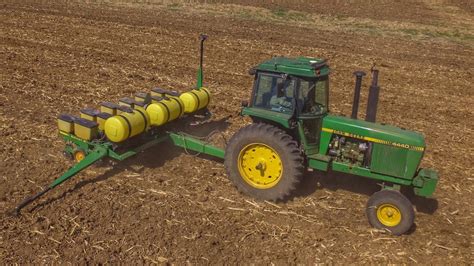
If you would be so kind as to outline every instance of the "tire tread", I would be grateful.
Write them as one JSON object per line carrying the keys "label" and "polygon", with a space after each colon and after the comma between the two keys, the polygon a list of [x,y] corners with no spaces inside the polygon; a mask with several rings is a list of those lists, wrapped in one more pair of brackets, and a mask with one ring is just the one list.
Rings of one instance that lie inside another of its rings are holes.
{"label": "tire tread", "polygon": [[[282,201],[288,199],[296,189],[303,177],[304,169],[304,160],[297,143],[293,138],[281,129],[271,125],[263,123],[254,123],[239,130],[230,140],[226,148],[224,163],[228,176],[240,192],[247,194],[259,199],[274,201]],[[268,141],[276,143],[281,149],[284,154],[280,154],[283,161],[287,159],[284,170],[285,174],[276,186],[276,187],[263,190],[254,188],[249,185],[242,179],[238,170],[237,162],[238,154],[241,150],[236,150],[244,143],[250,144],[253,140],[260,138],[263,142]],[[281,182],[285,179],[285,182]]]}

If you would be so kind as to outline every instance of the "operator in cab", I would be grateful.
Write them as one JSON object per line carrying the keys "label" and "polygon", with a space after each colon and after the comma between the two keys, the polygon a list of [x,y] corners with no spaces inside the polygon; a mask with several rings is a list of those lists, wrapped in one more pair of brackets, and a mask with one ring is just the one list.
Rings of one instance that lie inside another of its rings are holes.
{"label": "operator in cab", "polygon": [[292,111],[293,107],[293,97],[289,97],[288,94],[291,90],[292,93],[293,89],[292,86],[294,86],[294,83],[292,82],[287,83],[285,87],[285,83],[283,80],[279,80],[278,84],[277,82],[277,87],[276,94],[271,97],[269,102],[272,109],[274,110],[288,112]]}

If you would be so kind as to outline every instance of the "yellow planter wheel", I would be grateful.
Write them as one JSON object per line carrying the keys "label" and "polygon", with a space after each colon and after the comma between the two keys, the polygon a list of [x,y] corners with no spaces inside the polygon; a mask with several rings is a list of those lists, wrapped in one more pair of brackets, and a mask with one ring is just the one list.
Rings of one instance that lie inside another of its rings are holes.
{"label": "yellow planter wheel", "polygon": [[86,156],[85,152],[83,150],[79,149],[75,151],[74,150],[73,156],[75,161],[78,162],[82,161]]}
{"label": "yellow planter wheel", "polygon": [[376,228],[390,231],[392,234],[399,235],[403,234],[409,231],[413,224],[415,215],[411,202],[402,194],[399,191],[386,189],[373,194],[367,204],[366,213],[370,224]]}
{"label": "yellow planter wheel", "polygon": [[290,136],[280,129],[271,125],[260,123],[256,123],[243,128],[236,133],[230,140],[226,148],[224,161],[226,170],[229,177],[239,191],[259,199],[275,201],[288,199],[296,189],[302,179],[304,170],[303,159],[297,144]]}

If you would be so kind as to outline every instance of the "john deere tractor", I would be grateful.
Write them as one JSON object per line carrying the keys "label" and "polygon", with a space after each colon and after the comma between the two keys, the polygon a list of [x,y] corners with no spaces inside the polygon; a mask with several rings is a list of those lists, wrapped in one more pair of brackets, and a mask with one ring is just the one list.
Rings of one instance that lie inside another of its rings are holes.
{"label": "john deere tractor", "polygon": [[370,87],[366,121],[357,119],[360,92],[363,72],[355,72],[356,80],[353,109],[351,118],[332,115],[329,111],[329,68],[325,60],[314,58],[274,58],[258,65],[249,72],[255,79],[250,101],[243,104],[242,115],[251,117],[254,123],[241,129],[233,136],[224,150],[192,136],[192,132],[182,132],[183,124],[194,124],[199,117],[210,117],[207,107],[210,102],[212,90],[203,87],[203,45],[208,36],[200,35],[200,66],[198,70],[197,87],[183,93],[156,87],[149,92],[138,92],[133,99],[128,97],[120,98],[119,103],[103,102],[99,109],[89,108],[82,109],[79,117],[62,113],[58,118],[58,132],[65,142],[64,153],[77,161],[72,167],[38,193],[25,199],[14,210],[18,215],[21,209],[104,157],[122,161],[164,141],[169,141],[179,147],[224,159],[225,167],[230,178],[240,191],[263,200],[279,201],[288,199],[297,188],[307,169],[347,173],[378,180],[384,188],[369,199],[366,212],[370,223],[375,227],[386,229],[394,234],[401,234],[409,230],[414,221],[414,211],[410,202],[400,191],[402,186],[413,188],[415,195],[428,197],[433,194],[439,178],[434,170],[418,168],[426,147],[423,136],[417,133],[392,126],[375,123],[379,89],[377,82],[378,70],[372,68],[372,83]]}
{"label": "john deere tractor", "polygon": [[289,58],[277,57],[262,63],[251,69],[250,73],[255,79],[250,101],[244,102],[241,114],[254,120],[252,124],[243,128],[232,137],[225,150],[225,166],[229,176],[239,190],[258,199],[276,201],[287,199],[297,188],[307,168],[325,171],[342,172],[374,179],[381,182],[383,189],[370,197],[366,211],[369,221],[374,227],[387,229],[394,234],[401,234],[409,230],[414,221],[414,212],[411,202],[399,191],[402,186],[412,187],[417,196],[431,196],[439,179],[435,170],[418,168],[425,150],[425,142],[422,134],[392,126],[375,123],[376,107],[378,100],[378,70],[372,69],[372,83],[370,87],[366,121],[357,119],[359,97],[362,77],[366,74],[360,71],[355,72],[356,80],[352,117],[335,116],[329,112],[329,78],[330,70],[325,60],[314,58]]}

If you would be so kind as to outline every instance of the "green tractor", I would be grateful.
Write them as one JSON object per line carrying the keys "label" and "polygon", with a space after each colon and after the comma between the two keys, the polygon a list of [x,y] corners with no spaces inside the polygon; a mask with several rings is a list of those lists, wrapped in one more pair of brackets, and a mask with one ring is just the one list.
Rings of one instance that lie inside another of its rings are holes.
{"label": "green tractor", "polygon": [[230,140],[225,150],[225,167],[230,178],[241,192],[262,200],[279,201],[287,199],[297,188],[308,168],[324,171],[342,172],[378,180],[382,183],[383,189],[370,197],[366,211],[370,224],[377,228],[386,229],[396,235],[402,234],[410,229],[414,221],[414,211],[411,203],[400,191],[402,186],[413,187],[415,195],[427,197],[433,195],[438,179],[437,172],[431,169],[420,169],[419,166],[425,150],[425,142],[422,134],[392,126],[375,123],[379,88],[377,84],[378,70],[372,68],[372,84],[370,88],[366,120],[357,120],[358,103],[363,72],[355,72],[356,81],[353,110],[351,118],[332,115],[329,111],[329,68],[325,60],[316,58],[291,58],[277,57],[260,64],[250,70],[250,74],[255,78],[250,101],[242,103],[241,115],[250,117],[254,123],[239,130]]}
{"label": "green tractor", "polygon": [[[169,141],[176,146],[223,159],[229,177],[239,190],[246,194],[262,200],[281,201],[288,199],[296,191],[307,169],[347,173],[381,181],[383,189],[369,198],[366,211],[369,221],[374,227],[385,229],[396,235],[402,234],[409,230],[414,221],[414,211],[410,201],[399,192],[402,186],[413,188],[415,195],[426,197],[433,195],[438,179],[437,172],[431,169],[421,169],[419,166],[425,150],[425,144],[423,136],[415,132],[375,122],[379,88],[377,83],[379,71],[373,68],[366,121],[358,120],[357,116],[363,72],[355,72],[356,80],[353,109],[351,118],[331,115],[329,111],[329,68],[325,60],[314,58],[274,58],[251,69],[250,73],[255,80],[250,101],[243,103],[241,115],[250,117],[254,123],[239,130],[230,140],[225,150],[210,144],[181,130],[179,124],[195,123],[198,116],[208,117],[207,106],[210,100],[210,92],[203,86],[203,45],[208,36],[200,35],[200,63],[196,88],[182,94],[157,88],[150,93],[139,92],[134,99],[123,98],[118,102],[127,105],[122,106],[107,102],[103,103],[99,113],[81,110],[81,118],[65,115],[58,116],[59,135],[66,142],[64,153],[77,159],[75,164],[41,191],[25,199],[15,208],[14,213],[18,215],[21,209],[106,156],[116,161],[122,161],[164,141]],[[120,135],[119,139],[111,138]]]}

